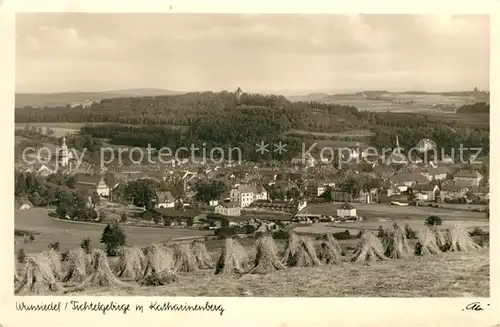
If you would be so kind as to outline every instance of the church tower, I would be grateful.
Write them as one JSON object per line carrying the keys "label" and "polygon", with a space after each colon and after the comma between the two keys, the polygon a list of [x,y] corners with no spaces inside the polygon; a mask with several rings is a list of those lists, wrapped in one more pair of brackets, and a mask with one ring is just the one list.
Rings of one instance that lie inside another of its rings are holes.
{"label": "church tower", "polygon": [[243,94],[243,92],[241,88],[239,86],[235,93],[235,97],[237,104],[240,104],[241,98],[241,97]]}
{"label": "church tower", "polygon": [[69,153],[68,148],[66,144],[66,140],[64,136],[63,139],[62,145],[59,151],[59,164],[61,167],[65,167],[68,165],[69,159]]}

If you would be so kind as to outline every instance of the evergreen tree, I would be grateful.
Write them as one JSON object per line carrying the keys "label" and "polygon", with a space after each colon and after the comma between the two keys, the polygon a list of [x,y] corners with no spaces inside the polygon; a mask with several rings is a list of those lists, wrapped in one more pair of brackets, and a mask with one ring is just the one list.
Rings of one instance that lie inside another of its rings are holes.
{"label": "evergreen tree", "polygon": [[116,256],[119,247],[126,244],[126,236],[123,230],[119,224],[115,222],[115,223],[107,225],[104,229],[101,238],[100,242],[104,244],[106,252],[108,256]]}

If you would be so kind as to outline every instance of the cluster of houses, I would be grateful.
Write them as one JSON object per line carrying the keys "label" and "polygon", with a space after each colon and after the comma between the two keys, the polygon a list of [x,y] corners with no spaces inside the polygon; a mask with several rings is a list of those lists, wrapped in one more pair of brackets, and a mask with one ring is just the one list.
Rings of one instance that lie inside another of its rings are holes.
{"label": "cluster of houses", "polygon": [[[233,217],[255,214],[272,213],[290,217],[302,212],[310,201],[320,198],[328,189],[330,201],[343,204],[337,211],[337,217],[357,217],[352,203],[368,203],[386,201],[407,201],[411,198],[415,201],[453,201],[459,199],[489,201],[489,187],[487,179],[477,169],[460,167],[448,162],[441,162],[439,166],[435,164],[407,164],[397,170],[393,165],[381,164],[374,164],[368,172],[362,170],[355,164],[348,164],[341,170],[336,169],[333,165],[311,155],[304,158],[295,158],[291,162],[271,163],[265,166],[249,162],[219,164],[180,162],[162,167],[154,165],[133,165],[126,167],[110,167],[97,169],[85,163],[76,169],[72,169],[68,151],[64,141],[59,158],[58,169],[74,176],[75,187],[95,192],[101,196],[103,201],[111,201],[114,189],[122,183],[140,179],[150,179],[168,184],[181,182],[183,193],[181,197],[170,191],[156,192],[153,200],[154,208],[166,212],[180,211],[180,215],[193,215],[199,211],[177,210],[175,204],[181,202],[183,207],[198,207],[194,196],[196,183],[207,181],[218,181],[227,186],[227,191],[216,199],[207,199],[204,210],[208,210],[222,216]],[[354,197],[351,191],[341,187],[341,183],[346,175],[379,179],[381,187],[360,190]],[[34,163],[17,169],[33,172],[43,176],[47,176],[57,171],[49,164]],[[104,172],[113,174],[114,185],[108,185],[103,177]],[[275,193],[282,193],[278,198]]]}
{"label": "cluster of houses", "polygon": [[392,185],[387,190],[387,196],[392,197],[396,197],[403,194],[405,195],[410,191],[416,201],[439,201],[443,202],[452,201],[469,197],[475,197],[482,201],[489,201],[489,187],[487,182],[483,182],[484,176],[476,170],[472,169],[460,169],[451,176],[451,170],[446,167],[417,169],[410,173],[392,175],[391,179]]}

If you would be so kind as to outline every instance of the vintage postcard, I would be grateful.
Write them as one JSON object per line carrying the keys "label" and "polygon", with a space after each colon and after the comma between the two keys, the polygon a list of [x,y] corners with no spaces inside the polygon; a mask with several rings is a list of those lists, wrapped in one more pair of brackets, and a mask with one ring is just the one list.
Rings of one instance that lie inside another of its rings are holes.
{"label": "vintage postcard", "polygon": [[31,320],[54,326],[107,323],[196,325],[343,326],[377,325],[412,326],[492,326],[500,323],[495,265],[495,213],[493,133],[494,117],[494,70],[495,46],[496,4],[461,7],[450,3],[388,6],[368,9],[319,5],[317,10],[266,4],[204,7],[196,2],[125,2],[122,9],[106,1],[47,5],[3,1],[2,9],[2,141],[5,147],[3,173],[3,253],[2,325],[23,326]]}

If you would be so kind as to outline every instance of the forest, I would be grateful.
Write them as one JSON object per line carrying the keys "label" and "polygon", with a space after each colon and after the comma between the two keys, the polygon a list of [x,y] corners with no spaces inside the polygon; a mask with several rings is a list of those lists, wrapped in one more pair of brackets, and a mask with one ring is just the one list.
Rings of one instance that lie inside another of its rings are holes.
{"label": "forest", "polygon": [[[174,149],[194,144],[200,148],[203,144],[209,150],[214,147],[240,147],[244,159],[256,161],[263,160],[287,160],[301,152],[303,138],[296,134],[287,134],[291,129],[318,132],[338,133],[356,129],[372,130],[375,135],[369,139],[370,145],[377,147],[393,147],[396,133],[402,147],[413,147],[423,138],[429,138],[445,149],[458,148],[462,143],[464,147],[483,147],[482,155],[489,154],[489,126],[476,126],[430,118],[425,115],[402,113],[361,111],[354,107],[314,102],[292,102],[282,96],[253,94],[245,94],[238,100],[232,92],[207,92],[165,96],[105,99],[86,108],[78,107],[37,108],[25,107],[16,110],[15,117],[17,123],[42,122],[84,122],[89,123],[81,129],[79,140],[84,136],[92,137],[82,141],[97,149],[101,138],[112,144],[145,147],[149,144],[154,148],[167,147]],[[281,154],[271,151],[262,154],[256,153],[254,146],[262,141],[271,144],[281,141],[287,145],[287,151]],[[489,113],[489,104],[479,103],[459,108],[458,112],[474,112]]]}

